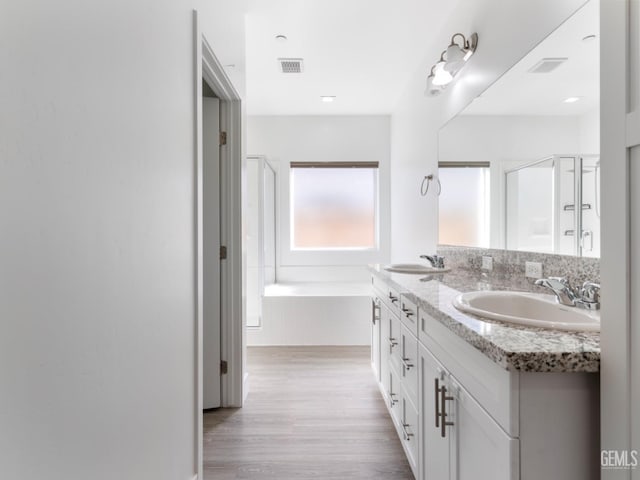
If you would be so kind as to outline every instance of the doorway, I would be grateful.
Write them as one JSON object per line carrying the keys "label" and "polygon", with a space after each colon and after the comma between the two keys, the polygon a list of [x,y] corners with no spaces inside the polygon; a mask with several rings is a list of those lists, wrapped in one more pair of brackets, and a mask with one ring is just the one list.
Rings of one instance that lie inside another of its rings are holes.
{"label": "doorway", "polygon": [[[196,288],[195,335],[196,355],[194,360],[196,382],[194,418],[196,451],[194,457],[194,466],[199,480],[203,479],[203,410],[211,397],[222,407],[242,407],[245,391],[242,294],[243,273],[242,254],[241,183],[243,164],[241,134],[241,105],[240,96],[201,31],[198,12],[194,10],[194,122],[195,126],[194,153],[196,195],[194,199],[196,208],[195,223],[195,278]],[[206,152],[219,152],[219,167],[208,168],[212,164]],[[219,318],[218,327],[214,319],[210,328],[205,328],[205,313]],[[217,99],[218,115],[209,100]],[[213,349],[206,349],[206,344],[213,345]]]}
{"label": "doorway", "polygon": [[221,262],[223,258],[220,237],[220,156],[220,102],[203,78],[202,120],[203,130],[202,144],[203,154],[203,283],[204,287],[203,298],[203,409],[217,408],[221,406],[221,313]]}

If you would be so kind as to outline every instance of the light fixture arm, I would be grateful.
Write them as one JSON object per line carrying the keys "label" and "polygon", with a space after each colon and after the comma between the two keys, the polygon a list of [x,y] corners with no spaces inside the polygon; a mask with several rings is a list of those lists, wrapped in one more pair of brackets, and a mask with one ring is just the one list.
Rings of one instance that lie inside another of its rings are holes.
{"label": "light fixture arm", "polygon": [[[451,38],[451,42],[449,46],[457,45],[464,49],[469,49],[469,43],[465,36],[461,33],[455,33]],[[455,41],[455,38],[458,36],[462,37],[462,45],[458,45]]]}

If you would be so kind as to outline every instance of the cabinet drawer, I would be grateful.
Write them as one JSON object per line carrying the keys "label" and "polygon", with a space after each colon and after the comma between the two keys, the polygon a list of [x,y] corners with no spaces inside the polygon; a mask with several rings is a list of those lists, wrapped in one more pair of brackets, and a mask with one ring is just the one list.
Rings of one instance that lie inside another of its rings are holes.
{"label": "cabinet drawer", "polygon": [[511,436],[515,437],[519,436],[519,377],[517,373],[507,371],[499,366],[481,352],[449,330],[435,319],[421,311],[419,315],[419,340],[442,364],[466,389],[484,408],[495,421]]}
{"label": "cabinet drawer", "polygon": [[403,323],[409,330],[413,335],[418,336],[418,308],[416,304],[403,295],[401,295],[400,300],[400,304],[401,314],[400,318]]}
{"label": "cabinet drawer", "polygon": [[398,314],[401,312],[400,307],[400,295],[396,289],[388,285],[382,280],[375,276],[372,276],[372,282],[375,290],[377,290],[381,296],[382,299],[389,307],[394,313]]}
{"label": "cabinet drawer", "polygon": [[414,405],[418,405],[418,343],[416,338],[405,325],[402,325],[401,332],[400,348],[401,374],[404,390]]}

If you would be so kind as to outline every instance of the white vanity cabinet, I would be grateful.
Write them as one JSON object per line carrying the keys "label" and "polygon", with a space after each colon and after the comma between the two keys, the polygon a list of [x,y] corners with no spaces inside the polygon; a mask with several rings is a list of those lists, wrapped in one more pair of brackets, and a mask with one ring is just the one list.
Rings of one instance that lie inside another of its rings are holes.
{"label": "white vanity cabinet", "polygon": [[377,383],[381,382],[381,323],[381,299],[376,295],[372,296],[371,333],[371,364]]}
{"label": "white vanity cabinet", "polygon": [[[418,342],[417,337],[418,309],[410,300],[401,298],[396,290],[380,282],[374,276],[373,280],[374,290],[372,308],[372,317],[378,316],[379,320],[372,324],[372,352],[379,351],[380,364],[379,369],[380,374],[379,385],[410,465],[415,476],[419,476],[419,418],[418,399],[419,395],[418,382]],[[374,331],[379,328],[379,334]]]}
{"label": "white vanity cabinet", "polygon": [[420,427],[421,449],[421,479],[493,480],[513,480],[519,478],[519,459],[518,440],[510,437],[502,429],[444,367],[435,358],[425,346],[419,346],[421,404],[419,409],[422,414]]}
{"label": "white vanity cabinet", "polygon": [[575,372],[546,373],[534,371],[511,371],[500,365],[461,336],[421,309],[409,298],[374,275],[373,314],[380,318],[372,324],[372,352],[379,351],[379,384],[410,465],[416,478],[423,480],[535,480],[543,479],[588,480],[599,478],[599,378],[597,373]]}

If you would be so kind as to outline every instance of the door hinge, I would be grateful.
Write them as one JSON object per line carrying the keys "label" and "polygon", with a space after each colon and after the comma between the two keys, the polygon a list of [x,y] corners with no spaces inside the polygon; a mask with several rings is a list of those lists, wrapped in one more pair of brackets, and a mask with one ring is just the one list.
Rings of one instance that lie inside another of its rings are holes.
{"label": "door hinge", "polygon": [[221,131],[219,137],[219,142],[220,146],[226,145],[227,143],[227,132],[223,131]]}
{"label": "door hinge", "polygon": [[221,374],[227,374],[228,372],[228,365],[227,361],[223,360],[222,360],[220,364],[220,368]]}
{"label": "door hinge", "polygon": [[227,259],[227,247],[225,246],[220,246],[220,259]]}

